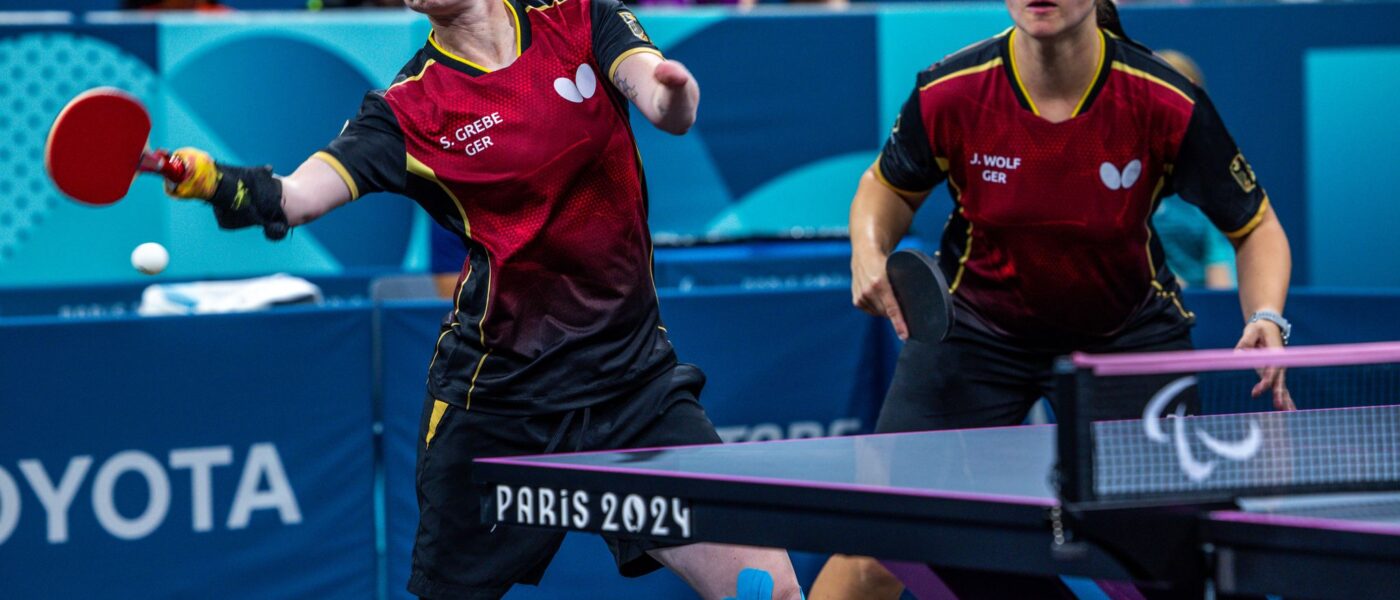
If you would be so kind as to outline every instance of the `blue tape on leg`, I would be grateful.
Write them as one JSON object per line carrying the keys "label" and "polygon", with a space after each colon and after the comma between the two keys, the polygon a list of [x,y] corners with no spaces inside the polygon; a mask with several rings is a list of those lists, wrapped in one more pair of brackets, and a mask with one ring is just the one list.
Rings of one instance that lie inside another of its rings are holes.
{"label": "blue tape on leg", "polygon": [[736,589],[736,596],[725,600],[772,600],[774,585],[773,577],[765,570],[747,568],[739,572]]}

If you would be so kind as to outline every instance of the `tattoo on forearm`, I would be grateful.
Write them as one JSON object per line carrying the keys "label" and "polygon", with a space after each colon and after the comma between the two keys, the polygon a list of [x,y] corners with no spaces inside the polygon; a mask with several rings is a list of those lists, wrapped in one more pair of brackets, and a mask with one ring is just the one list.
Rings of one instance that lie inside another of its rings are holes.
{"label": "tattoo on forearm", "polygon": [[626,80],[624,76],[619,75],[615,78],[614,82],[618,89],[630,100],[634,102],[636,101],[638,94],[636,87]]}

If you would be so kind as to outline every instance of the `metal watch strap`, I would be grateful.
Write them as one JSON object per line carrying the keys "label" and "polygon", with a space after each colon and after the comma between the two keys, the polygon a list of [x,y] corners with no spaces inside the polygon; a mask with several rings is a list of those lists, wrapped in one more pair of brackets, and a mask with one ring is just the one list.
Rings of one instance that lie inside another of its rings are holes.
{"label": "metal watch strap", "polygon": [[1286,346],[1289,341],[1291,330],[1291,326],[1290,322],[1277,312],[1266,310],[1261,310],[1252,314],[1247,322],[1252,323],[1262,320],[1271,322],[1277,325],[1280,329],[1283,342]]}

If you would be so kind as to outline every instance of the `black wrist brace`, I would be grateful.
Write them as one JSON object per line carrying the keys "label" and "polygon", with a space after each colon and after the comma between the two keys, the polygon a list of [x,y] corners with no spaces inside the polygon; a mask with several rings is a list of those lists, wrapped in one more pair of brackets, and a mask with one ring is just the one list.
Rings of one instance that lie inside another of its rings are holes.
{"label": "black wrist brace", "polygon": [[286,216],[282,208],[282,183],[272,175],[272,169],[267,166],[250,168],[216,164],[219,176],[213,196],[209,199],[220,227],[224,229],[238,229],[253,226],[261,226],[267,239],[276,241],[285,238],[289,228]]}

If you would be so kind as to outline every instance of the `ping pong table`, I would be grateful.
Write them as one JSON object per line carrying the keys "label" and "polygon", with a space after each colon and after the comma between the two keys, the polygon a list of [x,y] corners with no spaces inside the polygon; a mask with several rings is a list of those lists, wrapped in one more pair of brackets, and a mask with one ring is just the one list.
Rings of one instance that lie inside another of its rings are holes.
{"label": "ping pong table", "polygon": [[[1118,465],[1104,449],[1092,459],[1098,472],[1122,475],[1093,482],[1097,503],[1068,502],[1056,454],[1064,449],[1070,427],[1047,425],[482,459],[475,462],[474,477],[492,490],[483,500],[485,519],[507,525],[573,530],[681,542],[719,542],[871,556],[938,567],[1037,575],[1068,575],[1231,594],[1283,594],[1290,598],[1395,598],[1400,578],[1400,412],[1400,405],[1307,411],[1169,418],[1145,425],[1136,421],[1095,423],[1093,432],[1113,450],[1137,456],[1131,466]],[[1347,494],[1300,494],[1242,497],[1236,489],[1322,491],[1336,475],[1366,483]],[[1165,499],[1137,490],[1142,482],[1196,492],[1195,500]],[[938,585],[906,579],[916,596],[938,597]],[[1239,446],[1256,442],[1245,457]]]}

